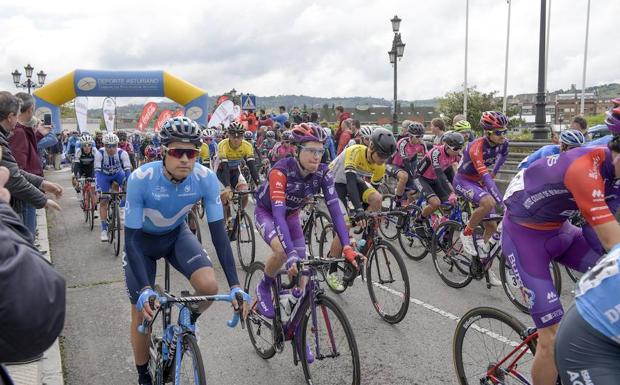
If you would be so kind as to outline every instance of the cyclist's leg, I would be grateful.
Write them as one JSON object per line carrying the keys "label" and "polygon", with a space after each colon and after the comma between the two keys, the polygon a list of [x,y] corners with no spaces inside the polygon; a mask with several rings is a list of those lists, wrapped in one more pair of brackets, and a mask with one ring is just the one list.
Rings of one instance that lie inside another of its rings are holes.
{"label": "cyclist's leg", "polygon": [[[472,232],[484,218],[490,214],[494,208],[496,204],[495,200],[490,195],[486,189],[478,183],[467,179],[460,174],[457,173],[453,182],[456,192],[466,200],[473,203],[476,208],[472,213],[465,231]],[[489,232],[490,230],[485,231],[484,237],[485,243],[492,236],[493,232]]]}
{"label": "cyclist's leg", "polygon": [[564,384],[579,384],[608,385],[617,384],[620,377],[620,345],[593,328],[580,314],[576,306],[572,306],[566,313],[556,336],[555,355],[558,371]]}
{"label": "cyclist's leg", "polygon": [[[107,214],[109,197],[100,196],[100,213],[101,231],[107,231],[107,225],[108,227],[107,219],[108,221]],[[97,186],[100,192],[105,193],[110,193],[111,184],[113,180],[113,176],[104,175],[101,179],[101,185]]]}
{"label": "cyclist's leg", "polygon": [[543,231],[531,229],[512,222],[506,215],[503,220],[502,249],[510,266],[530,310],[531,315],[539,333],[537,348],[532,368],[532,376],[535,384],[554,385],[557,374],[554,364],[554,341],[556,332],[563,313],[562,305],[553,283],[549,269],[549,265],[554,255],[561,255],[572,242],[562,245],[562,249],[553,249],[561,245],[561,229]]}
{"label": "cyclist's leg", "polygon": [[421,213],[421,220],[425,220],[435,211],[440,207],[441,200],[435,187],[437,184],[430,181],[423,177],[418,177],[416,181],[418,188],[425,197],[427,201],[427,205],[423,209]]}
{"label": "cyclist's leg", "polygon": [[382,205],[382,195],[367,182],[362,183],[358,182],[358,187],[363,203],[368,205],[367,211],[374,212],[381,211]]}
{"label": "cyclist's leg", "polygon": [[[589,268],[593,267],[604,253],[597,237],[595,242],[592,241],[587,238],[587,230],[586,231],[567,222],[563,227],[563,231],[567,234],[568,239],[572,239],[572,242],[565,252],[559,257],[554,260],[574,270],[582,272],[586,272]],[[586,229],[591,229],[590,225],[585,225]],[[600,249],[596,247],[600,245]],[[594,243],[594,248],[591,246]],[[593,234],[595,238],[597,236]]]}
{"label": "cyclist's leg", "polygon": [[[346,184],[338,183],[334,183],[334,186],[339,199],[339,203],[342,213],[345,217],[345,221],[348,231],[350,228],[350,218],[348,214],[347,205],[347,189]],[[343,247],[341,243],[339,237],[335,236],[330,247],[329,256],[333,257],[337,257],[341,255]],[[337,268],[333,265],[333,269]]]}

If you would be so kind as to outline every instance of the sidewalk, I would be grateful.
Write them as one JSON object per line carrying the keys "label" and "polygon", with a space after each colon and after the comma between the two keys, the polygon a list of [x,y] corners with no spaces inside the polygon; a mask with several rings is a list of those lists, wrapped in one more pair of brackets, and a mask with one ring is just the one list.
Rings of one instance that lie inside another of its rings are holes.
{"label": "sidewalk", "polygon": [[[6,366],[15,384],[16,385],[63,385],[64,381],[59,343],[57,338],[55,343],[45,352],[42,359],[37,362],[23,365],[12,365]],[[40,249],[47,252],[43,256],[51,262],[48,235],[46,212],[44,208],[37,211],[37,227],[39,234]]]}

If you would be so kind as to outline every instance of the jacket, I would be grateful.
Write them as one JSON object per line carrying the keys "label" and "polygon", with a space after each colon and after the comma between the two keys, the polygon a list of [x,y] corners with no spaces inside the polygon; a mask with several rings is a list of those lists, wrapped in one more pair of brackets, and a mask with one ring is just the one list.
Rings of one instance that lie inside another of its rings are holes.
{"label": "jacket", "polygon": [[35,132],[33,128],[17,123],[16,127],[12,134],[8,139],[9,145],[12,151],[14,157],[20,169],[29,173],[43,177],[43,169],[42,169],[38,153],[37,145],[38,141],[42,136]]}

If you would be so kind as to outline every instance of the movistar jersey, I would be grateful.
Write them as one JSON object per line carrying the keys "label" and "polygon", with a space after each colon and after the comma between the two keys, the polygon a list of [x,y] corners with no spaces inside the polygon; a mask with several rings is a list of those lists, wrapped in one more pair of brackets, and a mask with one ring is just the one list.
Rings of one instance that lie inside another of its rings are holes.
{"label": "movistar jersey", "polygon": [[520,162],[518,166],[518,170],[524,169],[526,168],[535,161],[541,158],[553,155],[556,155],[560,153],[560,145],[546,145],[537,150],[525,158]]}

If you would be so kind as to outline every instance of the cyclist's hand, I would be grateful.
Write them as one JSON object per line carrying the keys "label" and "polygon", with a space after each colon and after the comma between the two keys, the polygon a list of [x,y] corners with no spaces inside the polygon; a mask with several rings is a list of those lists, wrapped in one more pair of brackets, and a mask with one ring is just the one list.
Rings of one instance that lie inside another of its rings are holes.
{"label": "cyclist's hand", "polygon": [[[156,299],[158,295],[150,288],[145,288],[141,293],[136,304],[137,310],[142,312],[143,316],[149,321],[153,319],[154,312],[159,308],[159,303]],[[153,308],[151,307],[150,302],[151,299],[155,299]]]}
{"label": "cyclist's hand", "polygon": [[[239,286],[233,286],[231,289],[230,295],[234,298],[237,292],[242,293],[243,297],[243,305],[241,314],[241,318],[245,320],[249,313],[249,309],[251,301],[251,296],[243,291]],[[236,299],[234,299],[231,304],[232,304],[234,310],[237,311],[239,307]]]}
{"label": "cyclist's hand", "polygon": [[225,204],[232,200],[233,196],[233,192],[231,188],[230,187],[226,187],[221,194],[222,203]]}
{"label": "cyclist's hand", "polygon": [[300,259],[295,251],[294,251],[290,257],[287,260],[286,264],[289,280],[292,280],[298,273],[297,264],[300,260]]}
{"label": "cyclist's hand", "polygon": [[367,226],[367,222],[365,214],[365,211],[361,208],[356,210],[354,214],[354,220],[359,227],[362,228],[366,228]]}
{"label": "cyclist's hand", "polygon": [[457,197],[455,193],[451,193],[448,198],[448,202],[454,207],[457,201]]}
{"label": "cyclist's hand", "polygon": [[358,254],[350,245],[348,245],[343,248],[343,254],[347,262],[351,263],[356,269],[358,269],[358,265],[356,259],[356,258]]}
{"label": "cyclist's hand", "polygon": [[62,195],[64,190],[62,186],[56,183],[51,182],[47,181],[43,181],[41,185],[42,190],[47,193],[52,193],[57,197],[55,198],[60,198]]}

